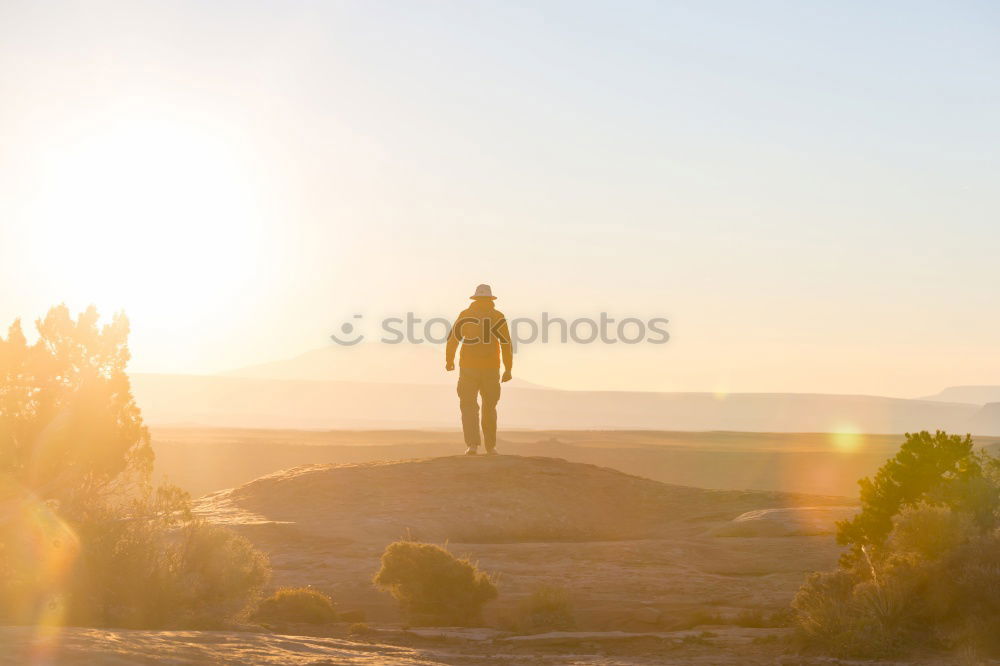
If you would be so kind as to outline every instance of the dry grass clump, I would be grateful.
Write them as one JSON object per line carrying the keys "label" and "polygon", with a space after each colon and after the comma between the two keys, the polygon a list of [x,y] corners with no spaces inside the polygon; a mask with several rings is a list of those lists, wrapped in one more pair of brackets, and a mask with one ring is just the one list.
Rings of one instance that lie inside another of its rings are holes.
{"label": "dry grass clump", "polygon": [[369,624],[362,622],[357,622],[352,624],[351,624],[348,630],[349,635],[356,637],[362,637],[370,635],[374,633],[372,628]]}
{"label": "dry grass clump", "polygon": [[470,560],[457,558],[441,546],[407,541],[399,541],[388,545],[381,558],[381,567],[374,577],[374,584],[397,599],[408,621],[413,625],[448,626],[472,626],[480,622],[483,605],[497,597],[497,589],[491,576],[481,571]]}
{"label": "dry grass clump", "polygon": [[330,597],[310,587],[289,588],[285,587],[277,590],[270,596],[261,601],[254,615],[256,620],[272,623],[294,623],[325,624],[337,621],[337,613]]}
{"label": "dry grass clump", "polygon": [[565,631],[572,630],[575,626],[575,621],[572,609],[572,603],[565,588],[553,585],[542,585],[533,591],[531,595],[520,604],[515,618],[511,625],[512,630],[519,633],[541,633],[551,631]]}

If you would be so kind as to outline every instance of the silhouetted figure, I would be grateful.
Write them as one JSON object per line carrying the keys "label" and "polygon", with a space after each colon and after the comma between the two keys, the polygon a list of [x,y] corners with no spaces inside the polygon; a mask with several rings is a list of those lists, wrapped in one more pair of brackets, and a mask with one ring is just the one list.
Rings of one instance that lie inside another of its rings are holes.
{"label": "silhouetted figure", "polygon": [[[466,455],[476,455],[481,441],[478,396],[482,395],[482,438],[488,455],[495,454],[497,419],[496,406],[501,394],[500,382],[511,380],[512,362],[512,349],[507,321],[502,313],[495,309],[491,286],[482,284],[477,287],[470,306],[461,312],[450,331],[446,348],[446,371],[455,370],[454,359],[458,343],[462,343],[459,365],[460,369],[457,391],[460,401],[464,439],[467,446]],[[501,353],[505,372],[500,377]]]}

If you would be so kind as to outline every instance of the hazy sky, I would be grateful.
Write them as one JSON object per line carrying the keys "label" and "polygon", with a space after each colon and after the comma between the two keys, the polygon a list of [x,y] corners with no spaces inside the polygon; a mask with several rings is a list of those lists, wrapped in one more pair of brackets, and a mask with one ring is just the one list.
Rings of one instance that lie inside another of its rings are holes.
{"label": "hazy sky", "polygon": [[5,2],[0,16],[0,320],[34,319],[53,303],[127,310],[133,322],[134,371],[209,372],[290,356],[328,344],[326,336],[354,314],[456,314],[478,282],[491,282],[508,317],[539,314],[669,317],[672,340],[665,346],[532,346],[517,355],[517,376],[566,388],[840,392],[916,396],[953,384],[1000,383],[998,265],[1000,243],[1000,8],[990,2],[533,2],[177,2]]}

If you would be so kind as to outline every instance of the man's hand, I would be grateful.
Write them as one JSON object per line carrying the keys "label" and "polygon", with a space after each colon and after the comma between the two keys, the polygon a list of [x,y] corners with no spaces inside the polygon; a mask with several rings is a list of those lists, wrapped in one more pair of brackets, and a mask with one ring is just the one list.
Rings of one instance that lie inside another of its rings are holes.
{"label": "man's hand", "polygon": [[455,364],[452,362],[447,362],[445,367],[446,371],[453,371],[455,368]]}
{"label": "man's hand", "polygon": [[501,379],[501,382],[506,382],[511,380],[512,379],[512,375],[510,370],[506,370],[503,375]]}

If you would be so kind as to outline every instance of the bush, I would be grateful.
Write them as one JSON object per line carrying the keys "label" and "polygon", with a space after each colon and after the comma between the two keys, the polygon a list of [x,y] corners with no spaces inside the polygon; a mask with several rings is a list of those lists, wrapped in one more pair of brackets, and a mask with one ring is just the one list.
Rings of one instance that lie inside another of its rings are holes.
{"label": "bush", "polygon": [[80,526],[81,541],[86,545],[75,567],[70,584],[68,618],[74,624],[139,628],[180,627],[197,628],[218,627],[243,615],[256,601],[270,576],[268,561],[245,538],[223,528],[192,520],[172,527],[159,520],[97,521]]}
{"label": "bush", "polygon": [[267,560],[244,538],[226,529],[192,520],[186,511],[186,495],[163,487],[157,493],[129,504],[99,511],[92,507],[86,518],[69,523],[60,519],[54,510],[42,515],[39,505],[30,505],[34,512],[4,526],[22,533],[6,542],[0,578],[0,621],[22,623],[63,621],[78,625],[139,628],[216,626],[241,614],[255,599],[270,575]]}
{"label": "bush", "polygon": [[850,572],[840,570],[831,572],[817,572],[810,575],[798,591],[791,605],[796,615],[797,627],[807,641],[832,645],[838,645],[843,634],[848,631],[852,620],[850,602],[855,581]]}
{"label": "bush", "polygon": [[928,608],[927,621],[933,624],[942,643],[948,648],[969,650],[992,655],[1000,655],[1000,531],[969,540],[929,566],[928,582],[925,594]]}
{"label": "bush", "polygon": [[997,655],[1000,645],[1000,536],[980,537],[954,550],[941,561],[902,556],[883,563],[874,578],[860,570],[854,572],[842,570],[812,575],[800,589],[793,603],[797,629],[807,645],[841,657],[877,658],[897,655],[918,649],[964,650]]}
{"label": "bush", "polygon": [[951,550],[975,537],[976,531],[972,520],[968,515],[953,511],[945,507],[921,504],[903,510],[894,520],[894,527],[889,540],[890,552],[898,554],[909,554],[927,560],[935,560],[941,558]]}
{"label": "bush", "polygon": [[58,306],[37,323],[38,340],[29,346],[18,322],[11,326],[6,340],[0,336],[0,502],[6,516],[0,527],[0,622],[142,627],[217,625],[244,612],[270,576],[266,558],[237,534],[193,520],[188,494],[172,486],[151,487],[153,456],[149,435],[133,397],[125,367],[129,359],[127,319],[119,314],[110,324],[99,328],[97,310],[90,308],[74,320],[65,306]]}
{"label": "bush", "polygon": [[886,462],[871,479],[866,478],[859,481],[862,510],[854,517],[838,524],[838,542],[852,547],[848,559],[859,559],[862,547],[867,547],[875,554],[883,546],[893,528],[895,518],[905,509],[926,502],[965,513],[985,531],[997,525],[997,509],[1000,504],[1000,485],[993,482],[990,472],[996,468],[997,462],[984,453],[973,452],[973,442],[970,436],[958,437],[939,431],[933,436],[926,432],[905,435],[905,440],[896,456]]}
{"label": "bush", "polygon": [[531,595],[520,604],[518,611],[518,616],[513,628],[520,633],[539,633],[549,631],[564,631],[571,630],[575,625],[570,599],[565,589],[557,586],[543,585],[535,590]]}
{"label": "bush", "polygon": [[275,593],[261,602],[254,615],[255,619],[266,622],[278,622],[320,624],[330,623],[336,621],[337,615],[334,605],[330,597],[309,587],[291,588],[279,588]]}
{"label": "bush", "polygon": [[346,611],[338,612],[337,617],[337,621],[355,624],[358,623],[364,623],[366,620],[366,614],[363,610],[357,609]]}
{"label": "bush", "polygon": [[489,575],[480,571],[466,559],[459,559],[440,546],[406,541],[400,541],[388,545],[381,558],[381,567],[374,577],[375,585],[391,594],[398,601],[408,621],[415,625],[439,625],[472,626],[480,621],[483,605],[497,597],[497,589]]}
{"label": "bush", "polygon": [[819,647],[839,657],[856,658],[879,658],[897,653],[909,642],[909,647],[917,647],[910,634],[915,618],[912,612],[913,600],[908,587],[895,580],[876,583],[872,581],[859,581],[848,572],[838,571],[829,573],[813,574],[800,589],[793,602],[800,636],[810,645]]}
{"label": "bush", "polygon": [[244,537],[222,527],[196,522],[183,526],[177,539],[167,551],[170,564],[167,581],[170,614],[163,619],[197,626],[219,625],[226,619],[242,619],[257,601],[263,588],[270,580],[270,567],[266,556],[261,553]]}
{"label": "bush", "polygon": [[885,657],[921,648],[957,650],[968,654],[1000,654],[1000,498],[996,459],[973,450],[971,439],[952,437],[940,432],[933,437],[925,433],[908,437],[899,454],[880,469],[873,479],[862,481],[862,513],[840,526],[839,539],[852,547],[837,571],[813,574],[800,589],[792,603],[797,631],[807,645],[844,657]]}
{"label": "bush", "polygon": [[363,622],[358,622],[350,625],[348,632],[351,636],[361,637],[369,635],[373,633],[371,626]]}

